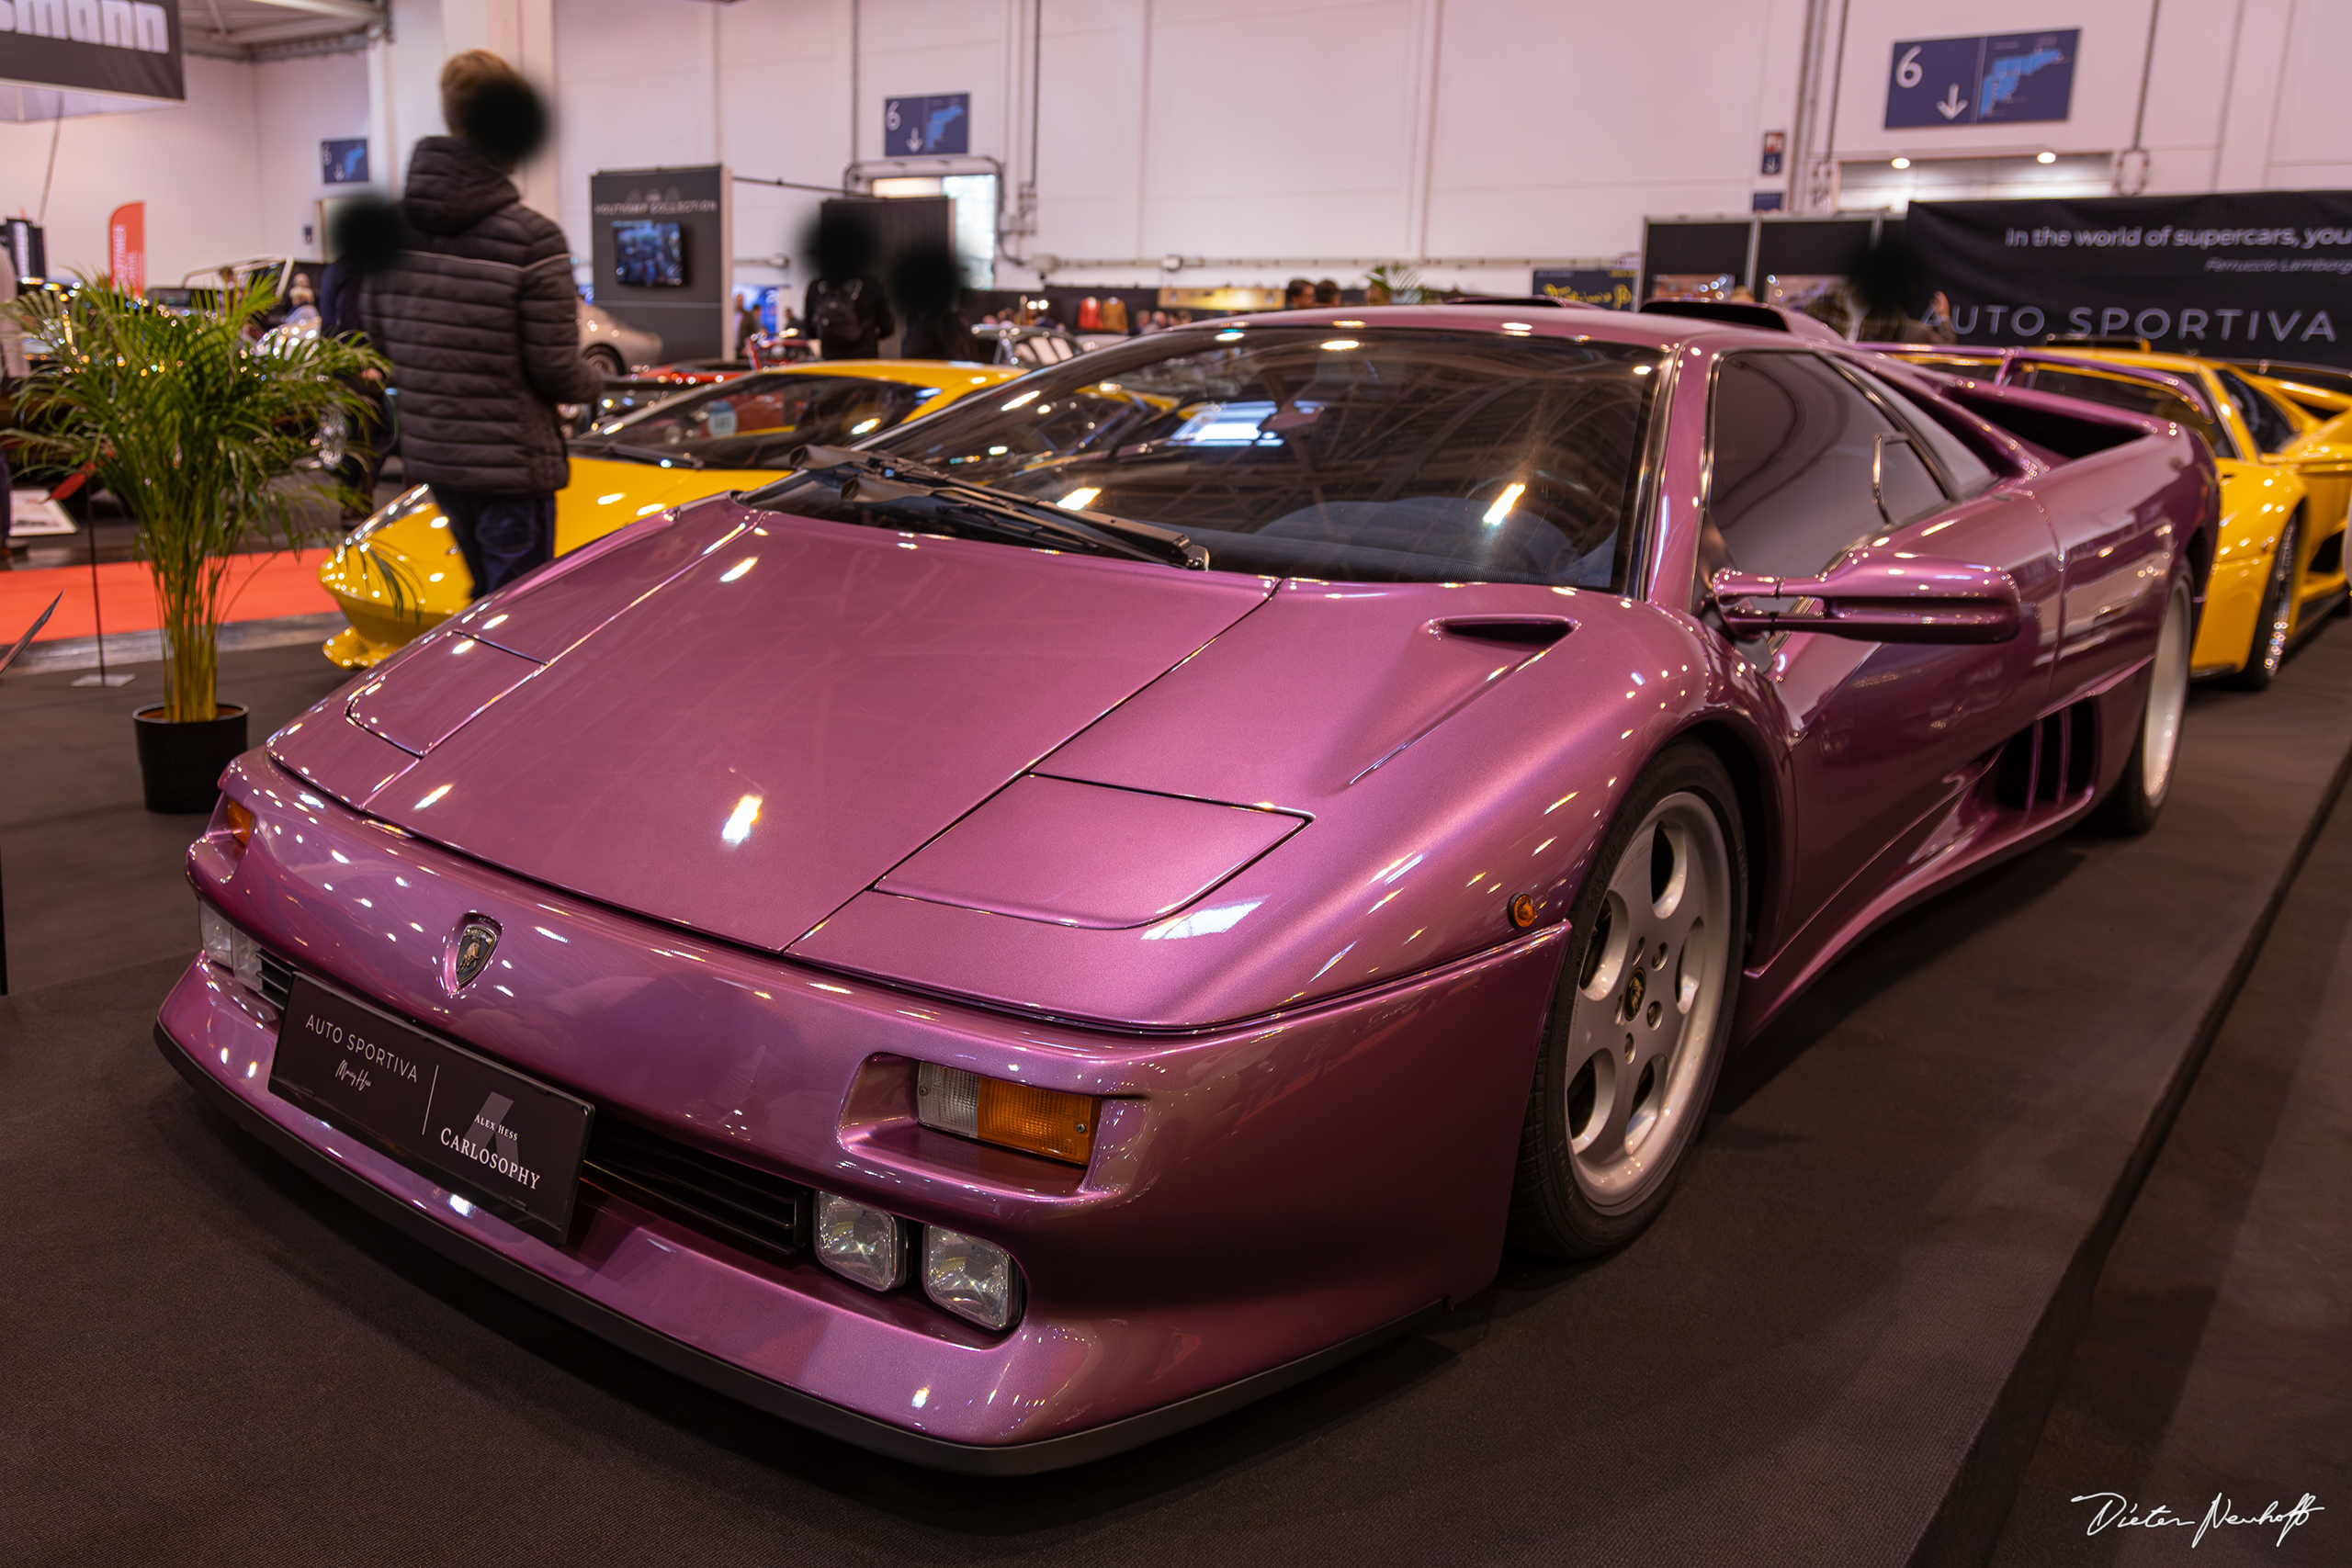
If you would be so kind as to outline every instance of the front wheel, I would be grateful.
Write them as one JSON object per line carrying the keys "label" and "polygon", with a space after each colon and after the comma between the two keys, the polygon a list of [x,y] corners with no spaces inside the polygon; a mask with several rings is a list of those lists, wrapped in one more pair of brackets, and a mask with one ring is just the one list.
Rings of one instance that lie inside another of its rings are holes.
{"label": "front wheel", "polygon": [[1720,761],[1702,744],[1685,743],[1662,753],[1636,783],[1600,848],[1570,914],[1571,951],[1558,985],[1525,1117],[1509,1234],[1516,1246],[1563,1259],[1591,1257],[1628,1242],[1663,1209],[1710,1100],[1730,1027],[1744,940],[1747,866],[1734,787]]}
{"label": "front wheel", "polygon": [[2301,517],[2300,512],[2289,520],[2278,542],[2273,568],[2258,614],[2245,665],[2235,676],[2233,682],[2246,691],[2267,690],[2281,666],[2294,624],[2297,606],[2296,558],[2299,547]]}
{"label": "front wheel", "polygon": [[2131,756],[2112,793],[2099,808],[2098,826],[2126,837],[2143,834],[2153,827],[2169,790],[2188,690],[2191,634],[2189,586],[2185,579],[2175,580],[2159,632],[2147,694]]}

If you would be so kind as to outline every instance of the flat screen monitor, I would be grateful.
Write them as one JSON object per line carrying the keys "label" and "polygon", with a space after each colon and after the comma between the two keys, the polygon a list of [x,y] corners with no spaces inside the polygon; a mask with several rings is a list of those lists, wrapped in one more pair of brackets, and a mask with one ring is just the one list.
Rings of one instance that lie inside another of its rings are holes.
{"label": "flat screen monitor", "polygon": [[682,288],[687,284],[684,238],[681,223],[673,221],[642,220],[615,220],[612,224],[615,280],[622,286],[639,288]]}

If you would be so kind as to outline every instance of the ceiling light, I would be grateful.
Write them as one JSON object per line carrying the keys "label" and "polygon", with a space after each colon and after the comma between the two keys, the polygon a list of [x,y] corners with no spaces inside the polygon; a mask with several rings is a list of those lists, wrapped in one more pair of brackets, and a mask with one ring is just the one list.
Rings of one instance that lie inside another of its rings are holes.
{"label": "ceiling light", "polygon": [[1514,482],[1507,485],[1483,516],[1483,523],[1489,526],[1498,525],[1506,520],[1527,488],[1523,482]]}
{"label": "ceiling light", "polygon": [[2044,151],[2037,154],[2037,162],[2042,164],[2051,164],[2056,163],[2057,155],[2054,152]]}
{"label": "ceiling light", "polygon": [[1898,156],[1891,160],[1891,166],[1897,170],[1905,170],[1911,166],[1911,161],[1906,157]]}

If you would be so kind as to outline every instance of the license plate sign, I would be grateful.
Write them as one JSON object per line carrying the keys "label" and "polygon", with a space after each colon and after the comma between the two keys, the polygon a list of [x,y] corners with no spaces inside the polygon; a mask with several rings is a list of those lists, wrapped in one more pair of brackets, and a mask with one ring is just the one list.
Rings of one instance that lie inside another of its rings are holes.
{"label": "license plate sign", "polygon": [[283,1013],[268,1086],[272,1092],[345,1132],[361,1137],[413,1169],[463,1193],[524,1230],[561,1246],[567,1237],[594,1107],[298,975]]}

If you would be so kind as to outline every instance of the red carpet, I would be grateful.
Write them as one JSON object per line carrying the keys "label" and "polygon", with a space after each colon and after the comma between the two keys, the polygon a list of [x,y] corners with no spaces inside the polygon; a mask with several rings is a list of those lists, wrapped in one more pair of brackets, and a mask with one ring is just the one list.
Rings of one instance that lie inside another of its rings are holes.
{"label": "red carpet", "polygon": [[[232,567],[232,598],[226,619],[241,622],[334,611],[336,604],[317,580],[318,570],[329,552],[323,547],[301,553],[243,557]],[[63,597],[37,641],[91,637],[98,628],[92,601],[89,566],[0,572],[0,648],[14,641],[53,596],[62,592]],[[146,564],[121,562],[100,565],[96,570],[102,599],[104,631],[108,634],[154,629],[161,624]]]}

